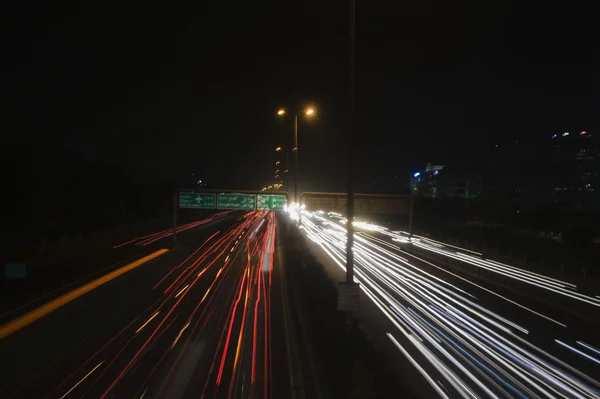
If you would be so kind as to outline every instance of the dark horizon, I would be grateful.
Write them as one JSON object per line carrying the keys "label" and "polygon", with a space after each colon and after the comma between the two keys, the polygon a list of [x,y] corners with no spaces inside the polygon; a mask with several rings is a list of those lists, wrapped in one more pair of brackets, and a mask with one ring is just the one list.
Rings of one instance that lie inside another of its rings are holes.
{"label": "dark horizon", "polygon": [[[234,12],[224,5],[173,4],[163,9],[120,6],[118,14],[109,4],[99,8],[86,3],[15,8],[6,51],[9,69],[7,94],[11,104],[5,124],[11,143],[3,147],[13,162],[23,161],[20,168],[41,168],[55,153],[118,169],[134,182],[183,181],[195,172],[216,187],[261,188],[271,177],[275,145],[291,145],[292,119],[278,120],[277,107],[311,103],[318,107],[317,119],[300,125],[301,173],[314,189],[344,189],[346,100],[348,91],[348,46],[346,2],[324,5],[315,1],[282,5],[256,4],[242,6]],[[449,5],[439,2],[390,6],[384,11],[359,2],[357,6],[356,105],[358,184],[406,174],[428,162],[452,164],[502,141],[543,139],[559,131],[581,129],[598,132],[597,106],[598,48],[592,44],[593,28],[583,9],[509,3]]]}

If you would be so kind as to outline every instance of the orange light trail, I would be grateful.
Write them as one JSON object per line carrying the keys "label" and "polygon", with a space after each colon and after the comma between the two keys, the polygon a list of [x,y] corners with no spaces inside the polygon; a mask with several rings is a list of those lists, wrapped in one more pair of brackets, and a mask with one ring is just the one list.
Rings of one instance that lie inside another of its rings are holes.
{"label": "orange light trail", "polygon": [[[189,287],[189,284],[185,286],[175,295],[175,298],[179,297],[179,296],[183,291]],[[199,277],[201,275],[200,273]]]}
{"label": "orange light trail", "polygon": [[70,393],[79,385],[98,368],[105,362],[103,361],[102,361],[87,374],[78,382],[61,397],[60,399],[64,399]]}
{"label": "orange light trail", "polygon": [[136,330],[135,334],[138,334],[147,324],[151,322],[151,320],[155,318],[160,312],[161,311],[158,311],[152,316],[137,330]]}
{"label": "orange light trail", "polygon": [[3,339],[36,321],[50,313],[114,279],[132,270],[157,257],[167,252],[169,249],[161,249],[120,268],[88,283],[57,298],[34,310],[29,312],[22,316],[0,327],[0,340]]}

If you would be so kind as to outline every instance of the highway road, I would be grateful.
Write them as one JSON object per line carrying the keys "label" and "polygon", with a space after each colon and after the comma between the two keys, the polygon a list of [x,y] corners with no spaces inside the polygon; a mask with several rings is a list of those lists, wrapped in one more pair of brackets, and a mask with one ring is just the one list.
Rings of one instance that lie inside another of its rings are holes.
{"label": "highway road", "polygon": [[[600,398],[600,336],[597,327],[569,313],[568,308],[587,309],[592,315],[600,306],[600,298],[580,293],[574,285],[487,260],[472,252],[420,237],[409,241],[405,234],[372,224],[355,222],[357,230],[355,242],[355,280],[361,284],[362,296],[376,305],[387,326],[386,336],[397,350],[396,354],[414,366],[440,397],[487,398]],[[345,220],[341,215],[302,211],[300,228],[328,257],[330,266],[335,264],[344,271],[346,234]],[[527,285],[536,296],[539,291],[561,303],[563,307],[543,306],[538,301],[489,284],[483,284],[455,273],[429,257],[425,258],[410,250],[411,244],[423,251],[451,256]],[[297,220],[299,215],[292,210],[290,216]]]}
{"label": "highway road", "polygon": [[[279,318],[271,318],[271,312],[281,313],[280,285],[272,278],[274,268],[279,267],[274,259],[277,224],[272,212],[255,211],[224,218],[202,227],[192,225],[180,238],[180,245],[167,251],[156,252],[168,245],[168,231],[118,244],[108,250],[121,251],[126,247],[150,245],[151,255],[155,257],[140,264],[119,265],[117,271],[127,267],[132,269],[46,313],[21,329],[12,332],[10,326],[18,316],[27,319],[40,303],[3,317],[0,334],[0,397],[5,398],[199,398],[289,397],[287,362],[285,352],[277,349],[284,337],[272,337],[272,331],[281,331]],[[60,295],[73,296],[77,289]]]}
{"label": "highway road", "polygon": [[[46,255],[42,262],[27,263],[27,278],[23,280],[0,280],[0,322],[11,310],[36,301],[42,302],[44,298],[69,289],[88,280],[91,276],[104,273],[120,265],[126,264],[167,245],[172,236],[172,227],[162,230],[148,233],[138,237],[134,236],[124,241],[119,237],[125,234],[112,235],[108,234],[102,237],[98,237],[98,243],[94,244],[92,249],[70,253],[64,253],[62,257],[51,253]],[[185,234],[202,229],[232,215],[232,210],[213,214],[207,217],[182,223],[177,226],[177,231]]]}

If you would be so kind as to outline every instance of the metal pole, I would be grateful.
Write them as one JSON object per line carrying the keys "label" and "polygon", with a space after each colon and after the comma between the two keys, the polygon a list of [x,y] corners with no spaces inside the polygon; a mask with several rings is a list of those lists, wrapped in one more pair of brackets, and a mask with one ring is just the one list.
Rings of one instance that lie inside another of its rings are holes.
{"label": "metal pole", "polygon": [[295,112],[294,117],[294,142],[295,162],[294,185],[294,199],[296,204],[298,204],[297,189],[298,168],[298,117],[297,112]]}
{"label": "metal pole", "polygon": [[289,190],[289,151],[286,151],[286,169],[284,169],[288,172],[284,172],[285,178],[285,191],[288,192]]}
{"label": "metal pole", "polygon": [[410,201],[409,220],[409,236],[412,237],[413,233],[413,216],[414,202],[413,191],[411,187],[410,192]]}
{"label": "metal pole", "polygon": [[173,238],[173,244],[177,244],[177,237],[176,232],[177,220],[178,200],[178,191],[174,189],[173,196],[173,230],[172,234]]}
{"label": "metal pole", "polygon": [[352,284],[354,275],[354,255],[353,251],[354,237],[354,229],[353,225],[354,213],[354,180],[353,159],[354,113],[354,100],[355,48],[355,0],[350,0],[350,75],[349,112],[347,120],[348,138],[348,184],[347,207],[347,230],[346,283]]}

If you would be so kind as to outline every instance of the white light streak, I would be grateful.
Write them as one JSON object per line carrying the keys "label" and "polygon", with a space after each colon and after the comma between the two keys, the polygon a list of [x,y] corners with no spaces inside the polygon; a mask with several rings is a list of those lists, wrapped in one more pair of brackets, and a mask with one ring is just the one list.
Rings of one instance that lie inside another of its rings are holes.
{"label": "white light streak", "polygon": [[[355,233],[355,281],[359,282],[363,293],[369,298],[396,329],[410,344],[403,347],[390,332],[386,335],[441,397],[448,397],[446,389],[463,398],[516,396],[520,397],[559,397],[600,398],[599,383],[580,371],[528,341],[529,329],[488,308],[478,297],[488,295],[506,302],[509,307],[515,306],[553,323],[559,332],[566,328],[564,324],[434,264],[403,251],[400,246],[410,241],[408,237],[371,223],[354,221],[354,225],[361,229],[382,234],[388,241],[363,233]],[[548,291],[594,305],[597,299],[579,294],[573,284],[477,257],[478,253],[420,237],[414,236],[412,244],[429,251],[436,252],[519,280]],[[339,215],[304,211],[300,231],[321,248],[341,269],[345,270],[346,229]],[[437,277],[409,259],[414,259],[440,270]],[[590,360],[600,361],[589,354],[564,344],[571,350]],[[578,345],[597,354],[599,349],[579,341]],[[441,383],[435,383],[438,379],[444,382],[443,390]],[[463,287],[455,285],[457,280]]]}

